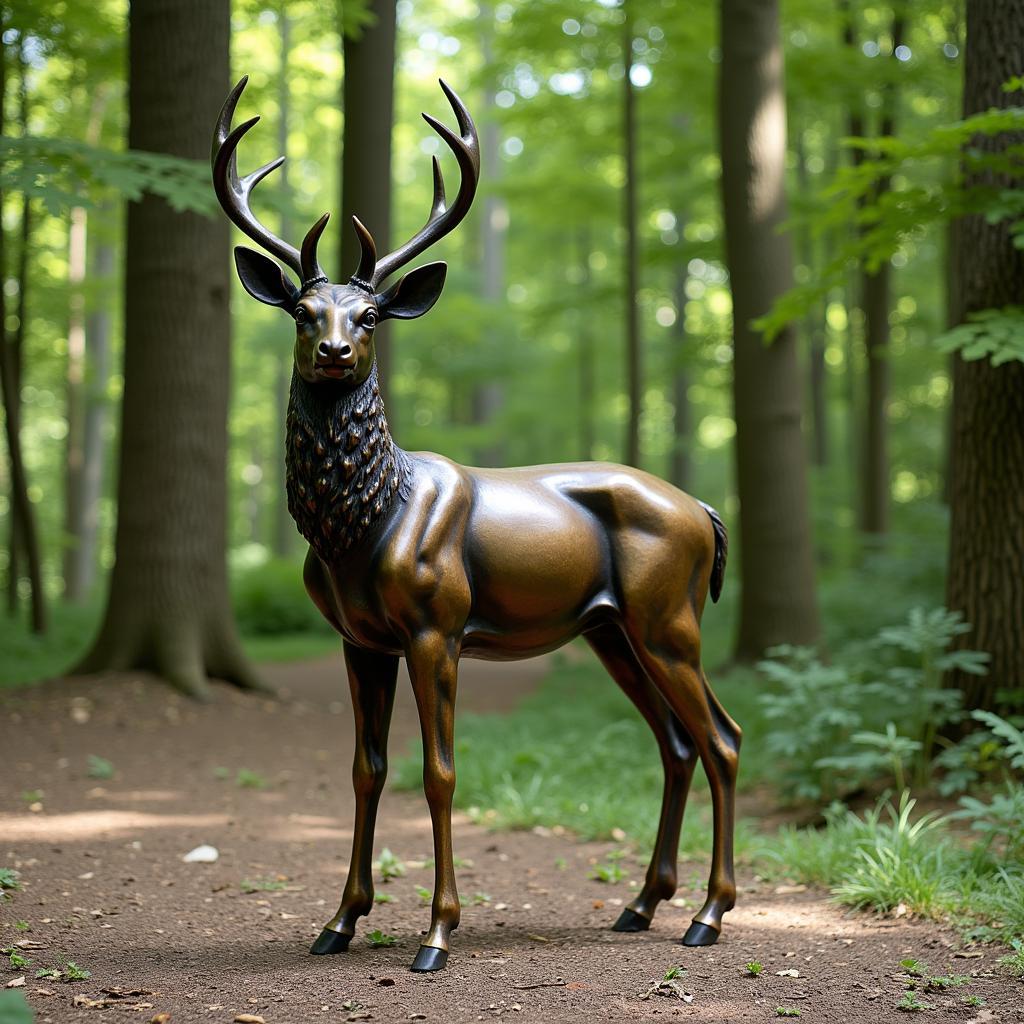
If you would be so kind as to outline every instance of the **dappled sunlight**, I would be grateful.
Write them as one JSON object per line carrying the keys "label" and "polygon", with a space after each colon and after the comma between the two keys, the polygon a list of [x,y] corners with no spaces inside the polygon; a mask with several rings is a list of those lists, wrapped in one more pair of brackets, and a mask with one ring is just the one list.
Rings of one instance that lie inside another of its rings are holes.
{"label": "dappled sunlight", "polygon": [[229,820],[228,814],[162,814],[106,809],[55,814],[0,815],[0,831],[6,840],[19,842],[54,841],[70,842],[119,837],[153,829],[206,829],[227,827]]}

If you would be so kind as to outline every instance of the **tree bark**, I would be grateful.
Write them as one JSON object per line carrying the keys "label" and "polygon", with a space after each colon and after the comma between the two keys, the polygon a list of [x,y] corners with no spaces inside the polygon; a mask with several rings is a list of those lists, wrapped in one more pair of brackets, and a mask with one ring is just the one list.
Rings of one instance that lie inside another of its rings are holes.
{"label": "tree bark", "polygon": [[623,218],[626,240],[625,263],[625,280],[627,379],[628,406],[625,463],[640,467],[640,420],[642,408],[642,362],[639,312],[638,304],[639,270],[637,210],[637,171],[636,162],[637,134],[634,91],[631,78],[633,33],[630,5],[632,0],[624,0],[625,17],[623,25],[623,97],[625,176],[623,200]]}
{"label": "tree bark", "polygon": [[[505,250],[509,218],[508,206],[503,196],[495,191],[501,176],[500,143],[500,128],[495,118],[496,106],[495,76],[489,75],[485,83],[481,139],[482,178],[486,183],[480,226],[481,270],[481,295],[492,310],[502,301],[505,286]],[[476,425],[485,426],[498,416],[504,404],[504,389],[500,380],[478,382],[474,387],[473,402],[473,418]],[[493,11],[490,3],[480,3],[478,19],[484,67],[491,68],[494,62],[492,43]],[[479,448],[474,457],[479,466],[500,466],[505,462],[504,446],[498,436]],[[480,344],[488,344],[490,339],[484,338]]]}
{"label": "tree bark", "polygon": [[[808,375],[808,399],[811,427],[811,458],[814,465],[821,468],[827,465],[829,448],[827,407],[825,387],[827,378],[825,364],[825,347],[828,301],[827,297],[807,310],[803,323],[806,343]],[[798,134],[795,150],[796,154],[798,179],[801,189],[807,194],[811,186],[802,134]],[[800,233],[799,242],[802,260],[809,269],[813,270],[815,259],[815,246],[810,227],[804,227]]]}
{"label": "tree bark", "polygon": [[[229,235],[227,220],[173,211],[165,201],[150,195],[128,207],[126,246],[125,354],[115,562],[105,616],[96,641],[77,671],[151,669],[188,695],[206,697],[208,675],[250,688],[260,685],[240,646],[228,596],[226,561],[226,463],[230,352],[230,324],[228,300]],[[229,87],[228,47],[230,22],[228,0],[131,0],[129,30],[129,148],[204,160],[209,154],[212,126]],[[183,83],[187,84],[187,102],[182,101]]]}
{"label": "tree bark", "polygon": [[[951,672],[948,682],[962,690],[966,708],[995,708],[1000,689],[1015,689],[1015,696],[1002,706],[1024,707],[1024,571],[1024,365],[1016,360],[995,368],[987,359],[967,362],[957,357],[954,369],[950,548],[947,607],[962,613],[973,629],[959,640],[960,645],[989,652],[991,659],[988,676],[980,677]],[[1024,6],[1000,0],[967,0],[964,99],[964,116],[1011,105],[1015,100],[1001,86],[1024,66]],[[956,241],[960,322],[971,312],[1019,303],[1024,275],[1024,253],[1013,246],[1008,220],[990,224],[983,215],[973,215],[958,222]],[[1024,132],[1012,137],[978,137],[970,145],[989,152],[1003,152],[1011,142],[1024,143]],[[1024,180],[1012,181],[989,174],[984,182],[1002,189],[1022,188]]]}
{"label": "tree bark", "polygon": [[589,310],[591,282],[590,254],[591,248],[591,236],[589,227],[585,225],[579,229],[577,238],[580,278],[579,289],[582,300],[578,305],[576,318],[578,334],[578,420],[580,456],[583,461],[592,460],[595,441],[594,416],[596,389],[594,339],[590,324]]}
{"label": "tree bark", "polygon": [[791,239],[778,229],[787,216],[784,187],[786,143],[785,102],[777,0],[721,0],[721,61],[719,73],[719,121],[726,250],[733,297],[734,368],[737,483],[741,506],[739,530],[742,565],[742,589],[736,655],[739,659],[759,658],[767,647],[784,642],[803,644],[815,642],[819,634],[808,504],[805,449],[801,429],[802,394],[794,329],[789,324],[769,346],[751,326],[792,283]]}
{"label": "tree bark", "polygon": [[[864,268],[862,279],[862,302],[865,318],[867,373],[867,390],[865,408],[865,418],[862,528],[868,534],[885,535],[889,528],[890,496],[890,464],[888,448],[888,410],[891,385],[890,348],[891,264],[887,258],[874,272]],[[886,87],[883,101],[885,106],[880,133],[884,138],[895,133],[897,94],[891,87]],[[901,45],[905,27],[905,19],[901,9],[893,14],[891,34],[892,60],[896,61],[895,51]],[[878,183],[875,195],[876,203],[890,187],[889,179],[883,178]]]}
{"label": "tree bark", "polygon": [[[686,288],[688,273],[686,262],[680,261],[676,269],[674,296],[677,314],[672,333],[672,390],[674,414],[673,419],[673,440],[669,478],[674,485],[685,491],[689,489],[691,476],[692,418],[688,394],[690,378],[686,363],[685,349],[687,338],[685,322]],[[681,238],[683,234],[683,223],[681,217],[678,222],[678,230]]]}
{"label": "tree bark", "polygon": [[[391,166],[396,16],[396,0],[369,0],[367,7],[375,19],[357,34],[343,33],[344,75],[342,93],[344,120],[342,147],[340,250],[340,280],[355,272],[359,261],[360,247],[351,223],[352,216],[356,214],[372,233],[379,255],[388,252],[391,233]],[[391,373],[391,337],[388,323],[380,323],[374,333],[380,388],[386,405]]]}
{"label": "tree bark", "polygon": [[[95,554],[94,544],[95,532],[88,536],[87,520],[95,517],[95,511],[88,508],[86,450],[85,437],[90,377],[86,324],[87,315],[84,288],[87,272],[88,236],[88,215],[85,207],[74,207],[70,212],[68,263],[69,306],[66,399],[68,430],[66,443],[64,544],[63,553],[64,598],[79,603],[87,594],[93,575],[90,570]],[[96,145],[100,138],[107,91],[100,86],[94,93],[85,139],[88,144]]]}
{"label": "tree bark", "polygon": [[[8,340],[6,326],[6,294],[2,285],[5,278],[5,235],[0,222],[0,388],[5,414],[5,429],[10,465],[11,489],[11,518],[9,568],[9,608],[16,612],[19,569],[17,552],[24,551],[31,592],[30,619],[32,632],[42,635],[47,629],[47,615],[42,584],[42,566],[35,515],[28,495],[28,483],[21,445],[21,374],[23,343],[27,317],[26,296],[31,217],[30,199],[26,194],[22,204],[21,233],[18,273],[19,288],[18,309],[18,327]],[[5,19],[0,15],[0,134],[5,128],[5,110],[7,46],[2,37],[6,30]],[[19,40],[20,96],[20,117],[23,133],[27,120],[27,92],[25,56]],[[0,192],[0,211],[3,207],[3,196]]]}

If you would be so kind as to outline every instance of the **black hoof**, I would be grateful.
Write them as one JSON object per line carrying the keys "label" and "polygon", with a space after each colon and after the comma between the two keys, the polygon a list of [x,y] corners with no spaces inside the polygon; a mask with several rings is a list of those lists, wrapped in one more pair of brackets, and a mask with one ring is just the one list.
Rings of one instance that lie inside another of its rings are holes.
{"label": "black hoof", "polygon": [[649,930],[650,925],[650,920],[634,911],[628,908],[624,908],[611,930],[618,932],[636,932]]}
{"label": "black hoof", "polygon": [[445,967],[448,959],[449,951],[431,946],[420,946],[416,956],[410,969],[415,972],[428,972],[439,971]]}
{"label": "black hoof", "polygon": [[311,955],[326,955],[347,952],[352,935],[341,933],[329,928],[324,928],[320,935],[310,948]]}
{"label": "black hoof", "polygon": [[704,923],[693,921],[687,930],[682,940],[682,945],[695,947],[716,944],[719,934],[714,928]]}

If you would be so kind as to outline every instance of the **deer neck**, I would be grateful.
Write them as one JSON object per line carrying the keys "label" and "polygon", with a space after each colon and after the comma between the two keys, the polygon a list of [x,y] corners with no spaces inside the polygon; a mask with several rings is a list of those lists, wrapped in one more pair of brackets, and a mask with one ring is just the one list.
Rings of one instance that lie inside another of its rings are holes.
{"label": "deer neck", "polygon": [[336,562],[376,524],[387,517],[394,503],[408,497],[411,467],[408,455],[392,440],[379,390],[376,365],[367,380],[351,391],[342,391],[328,384],[310,385],[293,371],[287,417],[286,468],[288,508],[302,535],[325,563]]}

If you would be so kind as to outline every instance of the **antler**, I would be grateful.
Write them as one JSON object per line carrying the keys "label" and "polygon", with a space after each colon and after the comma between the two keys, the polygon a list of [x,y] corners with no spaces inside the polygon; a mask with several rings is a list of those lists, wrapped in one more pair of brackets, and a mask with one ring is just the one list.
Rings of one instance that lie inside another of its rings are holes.
{"label": "antler", "polygon": [[473,120],[459,97],[442,79],[438,81],[452,107],[460,129],[458,136],[438,120],[427,114],[422,115],[451,149],[459,164],[461,175],[459,190],[451,206],[447,206],[443,179],[437,157],[432,158],[434,194],[430,214],[424,226],[404,245],[376,261],[372,237],[359,221],[354,218],[362,249],[360,264],[353,281],[360,284],[368,284],[374,291],[382,281],[453,230],[466,215],[474,198],[479,178],[480,166],[479,140]]}
{"label": "antler", "polygon": [[317,259],[317,244],[329,217],[327,213],[307,232],[300,251],[276,236],[258,221],[252,212],[249,203],[251,194],[256,185],[284,162],[285,156],[279,157],[240,179],[237,170],[237,147],[241,139],[260,119],[258,115],[230,130],[237,102],[248,81],[248,76],[243,76],[227,97],[216,124],[211,157],[214,187],[218,198],[229,219],[250,238],[288,266],[299,276],[303,286],[325,277]]}

